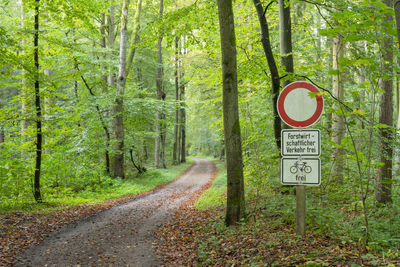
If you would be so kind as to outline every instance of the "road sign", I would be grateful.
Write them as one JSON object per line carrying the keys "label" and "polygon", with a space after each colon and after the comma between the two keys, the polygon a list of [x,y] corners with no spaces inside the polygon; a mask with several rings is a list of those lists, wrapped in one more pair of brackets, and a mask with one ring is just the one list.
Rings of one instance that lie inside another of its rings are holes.
{"label": "road sign", "polygon": [[321,181],[321,166],[319,158],[300,158],[281,158],[281,183],[287,185],[320,185]]}
{"label": "road sign", "polygon": [[297,81],[288,85],[283,89],[278,98],[277,103],[278,114],[284,122],[290,126],[297,128],[303,128],[308,127],[318,121],[323,111],[324,104],[322,95],[317,94],[321,92],[313,84],[302,81]]}
{"label": "road sign", "polygon": [[293,129],[287,130],[281,130],[281,153],[283,157],[290,156],[320,156],[321,145],[320,130],[316,129],[301,130]]}

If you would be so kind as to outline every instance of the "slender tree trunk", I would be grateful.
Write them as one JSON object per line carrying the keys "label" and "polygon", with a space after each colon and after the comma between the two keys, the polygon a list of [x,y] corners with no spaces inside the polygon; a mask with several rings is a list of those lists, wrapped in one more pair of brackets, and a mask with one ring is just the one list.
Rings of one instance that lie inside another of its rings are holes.
{"label": "slender tree trunk", "polygon": [[131,39],[130,48],[128,56],[127,65],[126,76],[128,76],[131,69],[137,45],[139,41],[140,18],[141,13],[142,1],[143,0],[138,0],[137,3],[136,7],[136,11],[133,22],[132,36]]}
{"label": "slender tree trunk", "polygon": [[[98,104],[97,103],[96,108],[98,111],[103,128],[105,132],[106,146],[104,157],[105,157],[105,170],[107,175],[111,174],[110,173],[110,156],[109,154],[111,138],[110,135],[109,130],[106,124],[105,123]],[[102,36],[101,41],[101,46],[103,50],[106,50],[107,46],[106,39],[107,41],[106,34],[106,15],[103,13],[101,16],[101,21],[100,32]],[[102,86],[104,94],[105,93],[107,93],[108,89],[108,81],[107,68],[105,65],[104,70],[104,72],[102,76],[102,80],[103,82]],[[103,52],[103,59],[106,60],[107,58],[107,52]],[[92,92],[92,95],[94,95]],[[89,90],[90,91],[90,87]]]}
{"label": "slender tree trunk", "polygon": [[4,143],[5,141],[5,137],[4,128],[2,127],[0,127],[0,144]]}
{"label": "slender tree trunk", "polygon": [[[163,168],[166,168],[165,159],[165,126],[166,128],[165,121],[165,117],[164,102],[157,110],[157,125],[156,129],[159,136],[156,139],[155,165],[158,169],[159,163],[158,159],[161,159],[161,164]],[[163,38],[162,33],[158,40],[158,57],[157,78],[156,82],[157,92],[157,99],[164,101],[166,96],[163,87],[163,71],[162,48],[162,42]],[[160,0],[160,8],[159,15],[162,19],[164,9],[163,0]],[[158,154],[157,152],[158,149]]]}
{"label": "slender tree trunk", "polygon": [[281,120],[278,113],[277,108],[277,100],[279,95],[280,89],[280,79],[278,71],[275,60],[273,54],[270,41],[268,24],[265,16],[264,9],[260,1],[261,0],[253,0],[258,16],[259,21],[261,29],[261,40],[271,75],[272,85],[271,90],[273,110],[274,118],[273,117],[274,132],[277,148],[281,150]]}
{"label": "slender tree trunk", "polygon": [[156,124],[155,129],[156,135],[155,140],[154,159],[154,166],[155,168],[159,168],[160,148],[160,134],[159,136],[160,128],[160,123],[159,125],[160,119],[160,114],[159,107],[157,107],[156,118],[155,122]]}
{"label": "slender tree trunk", "polygon": [[[397,47],[400,47],[400,0],[396,0],[394,4],[395,16],[396,25],[397,39]],[[397,114],[397,128],[400,129],[400,105],[399,98],[400,100],[399,83],[399,79],[397,74],[396,90]],[[400,173],[400,149],[398,149],[396,154],[396,158],[395,163],[397,163],[398,167],[396,171]],[[400,134],[400,130],[398,130],[397,133],[397,138],[399,138]],[[399,65],[400,63],[400,58],[397,58],[398,62]]]}
{"label": "slender tree trunk", "polygon": [[[345,161],[344,158],[344,150],[341,144],[345,134],[345,124],[343,114],[336,112],[332,112],[332,141],[337,145],[333,147],[332,161],[333,163],[332,170],[332,177],[339,183],[343,183],[343,173]],[[342,102],[344,98],[343,78],[341,70],[339,65],[340,59],[344,54],[344,47],[343,38],[341,35],[337,35],[337,36],[333,38],[332,61],[332,68],[336,73],[333,75],[332,86],[333,95]],[[340,110],[340,104],[335,101],[334,108],[336,110]]]}
{"label": "slender tree trunk", "polygon": [[113,165],[114,173],[114,177],[119,177],[124,178],[124,135],[123,112],[124,112],[123,103],[124,94],[126,82],[126,72],[127,32],[127,24],[128,12],[129,0],[123,0],[123,3],[121,15],[121,26],[120,47],[119,66],[119,70],[117,82],[117,86],[115,102],[114,107],[114,129],[116,141],[115,144],[114,167]]}
{"label": "slender tree trunk", "polygon": [[40,83],[39,70],[40,72],[39,63],[39,51],[38,47],[39,43],[39,8],[40,0],[35,0],[35,10],[34,21],[35,19],[34,28],[34,62],[36,70],[35,71],[35,97],[36,119],[36,130],[37,134],[36,139],[36,161],[34,175],[34,197],[37,202],[42,202],[42,199],[40,189],[41,164],[42,160],[42,116],[40,94]]}
{"label": "slender tree trunk", "polygon": [[[181,123],[180,121],[181,126],[181,130],[180,137],[181,137],[180,144],[181,142],[180,151],[181,149],[180,156],[181,157],[180,162],[182,163],[186,162],[186,108],[185,110],[186,105],[183,103],[182,102],[181,111]],[[185,85],[183,84],[180,85],[181,91],[181,95],[182,101],[184,101],[185,89]]]}
{"label": "slender tree trunk", "polygon": [[224,129],[227,165],[227,205],[225,223],[228,225],[233,225],[239,222],[245,215],[244,187],[243,174],[243,165],[240,128],[238,108],[237,70],[236,51],[236,46],[232,0],[218,0],[219,19],[221,43],[222,63],[223,91],[223,107]]}
{"label": "slender tree trunk", "polygon": [[[110,62],[113,62],[114,45],[115,41],[115,7],[113,4],[110,8],[110,13],[107,18],[108,20],[107,25],[108,23],[108,45],[111,52],[110,51],[109,58]],[[113,88],[115,84],[115,69],[112,64],[109,65],[108,76],[108,87]]]}
{"label": "slender tree trunk", "polygon": [[[287,75],[292,75],[294,71],[294,67],[292,51],[292,33],[291,28],[290,1],[286,0],[279,0],[279,11],[280,33],[280,49],[282,65],[284,66]],[[292,82],[292,78],[290,76],[281,83],[283,87],[287,86],[288,84]]]}
{"label": "slender tree trunk", "polygon": [[[185,94],[185,90],[184,73],[183,62],[181,58],[180,75],[180,103],[181,101],[180,108],[180,135],[180,162],[182,163],[186,162],[186,113]],[[182,41],[182,44],[183,54],[186,54],[185,45],[185,36]]]}
{"label": "slender tree trunk", "polygon": [[[100,41],[101,47],[104,51],[107,47],[106,46],[106,15],[103,13],[101,16],[101,21],[100,32],[102,36],[101,40]],[[108,67],[104,66],[104,72],[102,76],[102,80],[103,82],[102,86],[103,88],[103,92],[107,92],[108,91],[107,80],[107,68]],[[107,53],[105,52],[103,52],[103,60],[106,61],[107,57]]]}
{"label": "slender tree trunk", "polygon": [[180,107],[179,99],[180,95],[179,94],[179,45],[179,38],[177,35],[175,38],[175,68],[174,72],[175,80],[175,114],[174,135],[173,156],[173,161],[175,165],[179,165],[178,149],[179,151],[179,141],[178,136],[179,136],[178,132],[179,128],[179,105]]}
{"label": "slender tree trunk", "polygon": [[[22,116],[21,127],[21,136],[24,136],[26,131],[27,125],[27,121],[25,117],[26,116],[27,102],[26,97],[27,85],[26,72],[24,68],[23,68],[21,72],[22,77],[21,84],[21,96],[22,100],[21,109]],[[21,12],[21,26],[24,30],[25,28],[25,21],[26,17],[24,8],[24,4],[23,0],[20,0]],[[25,54],[24,46],[25,48],[26,43],[26,39],[22,39],[21,45],[23,49],[21,52],[22,55],[26,55]]]}
{"label": "slender tree trunk", "polygon": [[[376,181],[376,185],[375,198],[377,202],[383,204],[392,202],[392,198],[391,194],[392,190],[392,176],[393,154],[393,150],[392,146],[393,140],[393,134],[392,130],[393,122],[393,81],[392,77],[393,69],[391,64],[393,63],[393,38],[387,33],[383,41],[382,54],[382,67],[383,65],[382,73],[387,76],[381,79],[381,90],[384,92],[381,97],[379,123],[389,126],[386,128],[379,128],[380,142],[380,161],[384,164],[379,169]],[[392,15],[387,15],[385,19],[386,23],[392,23],[393,19]],[[392,0],[384,0],[383,2],[389,7],[391,8],[393,3]],[[384,32],[388,31],[386,28]]]}
{"label": "slender tree trunk", "polygon": [[[111,139],[111,137],[109,129],[104,119],[102,112],[101,112],[99,104],[95,103],[95,107],[105,134],[106,146],[105,157],[106,173],[110,175],[110,158],[109,151]],[[95,95],[92,89],[89,85],[85,78],[81,74],[80,76],[85,86],[88,90],[91,96],[95,97]],[[80,73],[80,70],[78,64],[77,65],[76,63],[75,67]],[[76,98],[78,98],[77,91],[76,92]],[[77,85],[77,82],[74,83]]]}

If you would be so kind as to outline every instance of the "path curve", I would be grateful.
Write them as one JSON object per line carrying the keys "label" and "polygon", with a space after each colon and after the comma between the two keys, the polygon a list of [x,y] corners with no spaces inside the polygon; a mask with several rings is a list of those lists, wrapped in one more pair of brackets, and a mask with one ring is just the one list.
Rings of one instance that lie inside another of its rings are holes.
{"label": "path curve", "polygon": [[81,221],[68,226],[46,238],[42,244],[31,248],[17,258],[15,266],[118,266],[157,266],[161,264],[153,252],[152,245],[155,239],[154,232],[162,224],[193,194],[209,182],[215,169],[215,165],[210,161],[202,159],[195,159],[195,163],[188,172],[175,181],[155,192],[127,203],[117,206]]}

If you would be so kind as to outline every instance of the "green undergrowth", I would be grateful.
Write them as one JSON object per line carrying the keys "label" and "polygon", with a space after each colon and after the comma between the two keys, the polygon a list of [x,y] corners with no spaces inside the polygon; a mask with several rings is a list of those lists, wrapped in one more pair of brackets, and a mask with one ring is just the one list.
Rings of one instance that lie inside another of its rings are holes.
{"label": "green undergrowth", "polygon": [[217,177],[213,182],[211,187],[207,190],[204,193],[198,200],[195,204],[195,207],[201,210],[204,210],[212,208],[216,208],[220,207],[224,205],[226,201],[226,188],[227,178],[226,169],[226,165],[224,161],[215,161],[218,172]]}
{"label": "green undergrowth", "polygon": [[53,187],[46,184],[42,184],[42,189],[43,203],[36,203],[31,196],[27,198],[2,198],[0,202],[0,212],[16,212],[45,213],[60,210],[74,206],[84,204],[98,204],[110,199],[131,196],[149,191],[158,186],[173,180],[188,168],[195,161],[189,158],[187,162],[177,166],[169,165],[167,169],[160,169],[148,168],[146,172],[140,175],[133,173],[128,174],[126,179],[116,179],[106,176],[99,176],[95,182],[89,184],[84,188],[78,191],[74,190],[72,187]]}
{"label": "green undergrowth", "polygon": [[[369,225],[369,239],[367,245],[365,241],[365,227],[361,203],[355,195],[337,186],[333,188],[319,187],[307,187],[307,211],[306,222],[307,234],[305,238],[298,237],[295,232],[296,224],[296,199],[293,188],[288,188],[284,194],[278,179],[272,179],[268,182],[255,185],[247,179],[246,198],[246,209],[247,217],[240,223],[240,227],[225,227],[224,222],[224,208],[226,201],[226,174],[225,165],[217,162],[218,176],[211,186],[196,203],[195,207],[201,211],[214,210],[216,215],[203,225],[198,225],[196,230],[199,238],[197,239],[198,255],[205,265],[209,266],[223,264],[228,265],[236,263],[252,266],[266,266],[272,263],[285,266],[312,266],[307,264],[317,263],[313,266],[327,266],[339,264],[354,264],[351,266],[375,265],[400,266],[400,199],[398,190],[394,190],[393,197],[393,204],[382,207],[375,206],[372,195],[367,202]],[[248,240],[245,242],[237,242],[237,240]]]}

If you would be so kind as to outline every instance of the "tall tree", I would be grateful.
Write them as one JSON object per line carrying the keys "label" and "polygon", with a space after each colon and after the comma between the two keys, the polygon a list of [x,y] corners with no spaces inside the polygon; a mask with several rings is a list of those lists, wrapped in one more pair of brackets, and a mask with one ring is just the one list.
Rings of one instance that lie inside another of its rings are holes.
{"label": "tall tree", "polygon": [[[344,137],[345,133],[345,126],[344,115],[341,111],[340,104],[341,103],[335,102],[333,108],[337,111],[332,113],[332,141],[336,144],[333,148],[332,161],[332,175],[336,180],[337,182],[342,183],[343,181],[343,173],[345,161],[344,160],[344,156],[345,152],[341,143]],[[342,57],[343,59],[344,51],[344,43],[342,35],[339,34],[333,38],[332,47],[332,69],[334,73],[332,80],[332,88],[333,94],[339,101],[343,101],[344,97],[343,76],[343,71],[341,70],[340,63]]]}
{"label": "tall tree", "polygon": [[179,131],[179,113],[180,109],[179,108],[180,104],[179,99],[180,94],[179,93],[179,36],[175,36],[175,63],[174,67],[175,89],[175,114],[174,135],[173,156],[173,161],[175,165],[179,165],[179,155],[180,143],[178,129]]}
{"label": "tall tree", "polygon": [[34,94],[35,98],[36,118],[36,159],[34,175],[34,197],[37,202],[41,202],[42,200],[40,189],[41,166],[42,160],[42,141],[43,137],[42,128],[42,113],[41,109],[40,86],[40,79],[39,70],[40,72],[39,61],[39,8],[40,0],[35,0],[34,30],[34,63],[35,67],[34,88],[35,86]]}
{"label": "tall tree", "polygon": [[[391,34],[384,34],[382,38],[382,72],[384,76],[381,81],[381,89],[383,93],[381,97],[379,119],[379,123],[387,126],[379,128],[380,142],[380,160],[383,164],[379,168],[376,184],[375,198],[378,203],[388,203],[392,202],[392,198],[391,194],[392,190],[392,177],[393,155],[393,147],[392,149],[393,135],[392,129],[393,123],[393,79],[392,77],[393,69],[392,65],[393,61],[393,39]],[[386,14],[385,21],[386,26],[393,23],[393,16],[390,14]],[[393,0],[382,0],[389,8],[393,7]],[[383,32],[389,31],[389,29],[384,29]]]}
{"label": "tall tree", "polygon": [[[161,107],[158,107],[156,118],[156,131],[158,135],[155,141],[155,167],[158,168],[159,166],[159,161],[161,158],[161,164],[163,168],[166,168],[165,159],[165,151],[166,131],[164,103],[163,103],[166,97],[163,86],[163,71],[162,48],[163,33],[162,30],[158,39],[158,52],[157,57],[158,55],[157,77],[156,81],[157,93],[157,99],[162,102]],[[162,20],[164,7],[163,0],[160,0],[160,5],[159,16]]]}
{"label": "tall tree", "polygon": [[240,128],[238,108],[237,70],[235,27],[234,24],[234,17],[232,5],[232,0],[218,0],[219,21],[221,42],[222,64],[223,94],[223,110],[224,130],[226,151],[227,171],[227,203],[225,223],[228,225],[233,225],[239,222],[245,215],[244,187],[243,174],[243,165]]}
{"label": "tall tree", "polygon": [[139,41],[140,20],[142,5],[142,0],[138,0],[136,6],[136,11],[133,22],[132,36],[131,37],[130,48],[127,61],[127,65],[126,76],[128,76],[131,69],[136,50],[137,45]]}
{"label": "tall tree", "polygon": [[[23,67],[21,73],[22,77],[21,84],[21,95],[22,99],[21,112],[24,116],[26,115],[27,103],[26,98],[27,82],[26,75],[26,71]],[[25,28],[25,21],[26,17],[24,7],[24,1],[20,0],[21,20],[21,26],[24,30]],[[25,133],[27,126],[27,121],[23,116],[21,123],[21,135],[23,136]],[[21,45],[23,49],[20,53],[24,56],[26,52],[25,52],[24,48],[26,44],[26,39],[24,38],[21,43]]]}
{"label": "tall tree", "polygon": [[[291,10],[290,1],[286,0],[279,0],[279,14],[280,36],[280,49],[282,65],[284,66],[287,75],[293,74],[294,70],[293,58],[292,49],[292,37],[291,14]],[[284,87],[289,84],[292,80],[290,76],[282,82],[282,86]]]}
{"label": "tall tree", "polygon": [[272,84],[271,90],[273,110],[274,117],[273,118],[274,132],[276,144],[278,149],[282,148],[281,147],[281,120],[278,113],[277,106],[277,100],[279,95],[280,89],[280,79],[278,70],[275,59],[273,55],[272,49],[270,41],[269,30],[268,24],[265,15],[265,13],[272,2],[266,7],[265,12],[260,0],[253,0],[254,5],[256,9],[261,29],[261,40],[264,51],[268,64],[271,76]]}
{"label": "tall tree", "polygon": [[127,35],[127,28],[128,12],[129,0],[123,0],[121,15],[121,26],[120,43],[119,66],[119,70],[118,74],[116,94],[114,108],[114,131],[116,140],[115,145],[114,165],[113,166],[114,173],[114,177],[119,177],[124,178],[124,133],[123,114],[124,110],[123,105],[123,101],[125,89],[126,79],[126,69]]}
{"label": "tall tree", "polygon": [[[400,0],[396,0],[394,4],[395,18],[396,23],[397,41],[397,46],[400,50]],[[400,105],[399,98],[400,100],[399,91],[399,79],[397,78],[396,88],[397,104],[397,128],[400,129]],[[397,171],[400,171],[400,151],[398,148],[396,155],[396,161],[395,161],[398,165]],[[397,131],[397,136],[400,136],[400,130]],[[400,63],[400,59],[398,58],[397,57],[398,64]]]}
{"label": "tall tree", "polygon": [[[109,54],[111,63],[113,61],[113,57],[115,38],[115,7],[113,3],[112,3],[110,7],[109,15],[107,16],[108,36],[108,45],[109,49],[111,52]],[[109,65],[108,76],[108,86],[112,88],[115,84],[114,73],[115,69],[112,64]]]}
{"label": "tall tree", "polygon": [[185,92],[184,71],[183,64],[182,55],[186,54],[185,43],[185,37],[183,37],[182,40],[181,62],[180,69],[180,97],[179,95],[180,103],[180,125],[179,129],[180,149],[180,162],[182,163],[186,162],[186,105],[184,99],[185,101]]}

